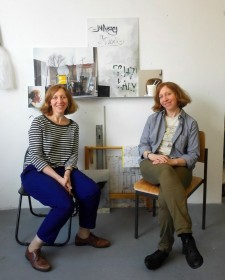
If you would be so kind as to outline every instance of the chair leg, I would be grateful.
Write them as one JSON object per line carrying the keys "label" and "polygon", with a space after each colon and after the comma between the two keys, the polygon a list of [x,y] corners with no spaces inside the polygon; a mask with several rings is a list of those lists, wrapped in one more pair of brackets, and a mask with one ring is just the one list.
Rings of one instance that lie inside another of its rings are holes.
{"label": "chair leg", "polygon": [[157,199],[153,198],[153,216],[156,216],[156,200]]}
{"label": "chair leg", "polygon": [[[25,242],[20,240],[19,237],[19,229],[21,213],[22,201],[22,195],[20,195],[18,208],[17,213],[17,218],[15,232],[15,238],[17,243],[24,246],[27,246],[31,243],[29,242]],[[56,246],[58,247],[66,245],[69,241],[71,236],[71,232],[72,220],[73,215],[69,218],[68,225],[68,231],[66,240],[63,242],[55,243],[51,245],[47,244],[44,244],[44,246]],[[28,195],[28,199],[30,208],[30,212],[35,216],[41,217],[45,217],[47,215],[45,214],[38,214],[34,212],[32,206],[30,197]]]}
{"label": "chair leg", "polygon": [[205,160],[204,169],[204,175],[203,192],[203,202],[202,219],[202,229],[205,229],[206,217],[206,203],[207,187],[207,177],[208,163],[207,165],[208,161],[208,149],[205,149],[204,160]]}
{"label": "chair leg", "polygon": [[138,236],[138,226],[139,210],[139,196],[136,191],[135,196],[135,236],[134,236],[137,240]]}
{"label": "chair leg", "polygon": [[15,238],[18,244],[28,246],[29,244],[29,242],[22,242],[21,239],[20,241],[18,236],[19,234],[19,227],[20,221],[21,211],[22,199],[22,195],[20,195],[18,208],[17,213],[16,229],[15,230]]}
{"label": "chair leg", "polygon": [[203,190],[203,202],[202,217],[202,229],[205,229],[206,211],[206,185],[204,181]]}
{"label": "chair leg", "polygon": [[74,202],[75,204],[74,211],[72,215],[73,218],[75,216],[78,215],[79,211],[79,205],[78,201],[75,200]]}
{"label": "chair leg", "polygon": [[31,214],[37,217],[44,217],[47,215],[45,214],[39,213],[35,213],[32,206],[31,197],[28,195],[29,208],[31,213],[33,213]]}

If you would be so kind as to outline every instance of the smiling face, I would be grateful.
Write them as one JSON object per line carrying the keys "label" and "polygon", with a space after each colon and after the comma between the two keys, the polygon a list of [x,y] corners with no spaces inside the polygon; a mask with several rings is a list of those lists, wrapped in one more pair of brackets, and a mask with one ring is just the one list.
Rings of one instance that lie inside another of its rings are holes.
{"label": "smiling face", "polygon": [[53,96],[50,102],[50,107],[51,105],[53,114],[62,115],[63,115],[68,106],[68,99],[65,92],[61,87]]}
{"label": "smiling face", "polygon": [[166,86],[162,87],[159,93],[159,98],[160,104],[164,107],[166,111],[173,112],[177,110],[178,108],[177,96],[176,95],[171,89]]}

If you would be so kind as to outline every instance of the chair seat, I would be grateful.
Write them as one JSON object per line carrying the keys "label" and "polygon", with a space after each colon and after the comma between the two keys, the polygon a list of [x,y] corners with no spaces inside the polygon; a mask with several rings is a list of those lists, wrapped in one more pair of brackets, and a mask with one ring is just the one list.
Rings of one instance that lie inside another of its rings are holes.
{"label": "chair seat", "polygon": [[24,196],[28,196],[28,193],[25,191],[23,186],[22,185],[18,191],[19,194]]}
{"label": "chair seat", "polygon": [[[158,185],[154,185],[148,182],[143,179],[141,179],[135,183],[134,186],[134,190],[140,192],[153,195],[158,196],[160,191],[160,186]],[[193,176],[192,181],[188,188],[186,188],[186,193],[188,198],[196,188],[202,184],[203,180],[201,177],[199,177]]]}
{"label": "chair seat", "polygon": [[204,181],[203,178],[195,176],[193,176],[192,181],[188,188],[186,188],[186,193],[188,198]]}
{"label": "chair seat", "polygon": [[135,183],[134,186],[134,190],[137,191],[142,192],[147,194],[148,193],[158,196],[159,194],[159,185],[154,185],[148,182],[143,179],[141,179]]}

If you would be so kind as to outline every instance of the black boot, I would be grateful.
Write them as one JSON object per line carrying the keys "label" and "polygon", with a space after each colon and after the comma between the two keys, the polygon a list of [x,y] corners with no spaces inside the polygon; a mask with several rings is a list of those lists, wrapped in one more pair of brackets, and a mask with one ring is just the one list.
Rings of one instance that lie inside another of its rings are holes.
{"label": "black boot", "polygon": [[168,256],[170,254],[164,251],[156,250],[153,254],[146,256],[145,261],[144,259],[145,264],[148,269],[153,270],[158,269],[163,263]]}
{"label": "black boot", "polygon": [[190,267],[194,269],[195,269],[199,267],[203,264],[203,258],[197,249],[195,241],[191,234],[181,234],[180,236],[182,240],[183,246],[183,254],[185,254],[186,260]]}

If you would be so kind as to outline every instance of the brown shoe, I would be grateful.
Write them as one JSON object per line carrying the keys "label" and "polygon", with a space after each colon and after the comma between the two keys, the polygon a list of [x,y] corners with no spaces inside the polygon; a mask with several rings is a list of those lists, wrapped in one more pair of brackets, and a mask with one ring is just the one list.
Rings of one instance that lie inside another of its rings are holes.
{"label": "brown shoe", "polygon": [[88,245],[92,246],[96,248],[105,248],[110,246],[111,245],[109,241],[107,240],[96,236],[92,233],[90,233],[89,237],[85,239],[80,238],[78,235],[76,235],[75,240],[75,245],[80,246]]}
{"label": "brown shoe", "polygon": [[35,250],[35,251],[30,253],[28,249],[28,247],[25,254],[25,256],[31,264],[34,269],[45,272],[49,271],[51,268],[50,264],[47,261],[41,254],[41,250],[39,249]]}

